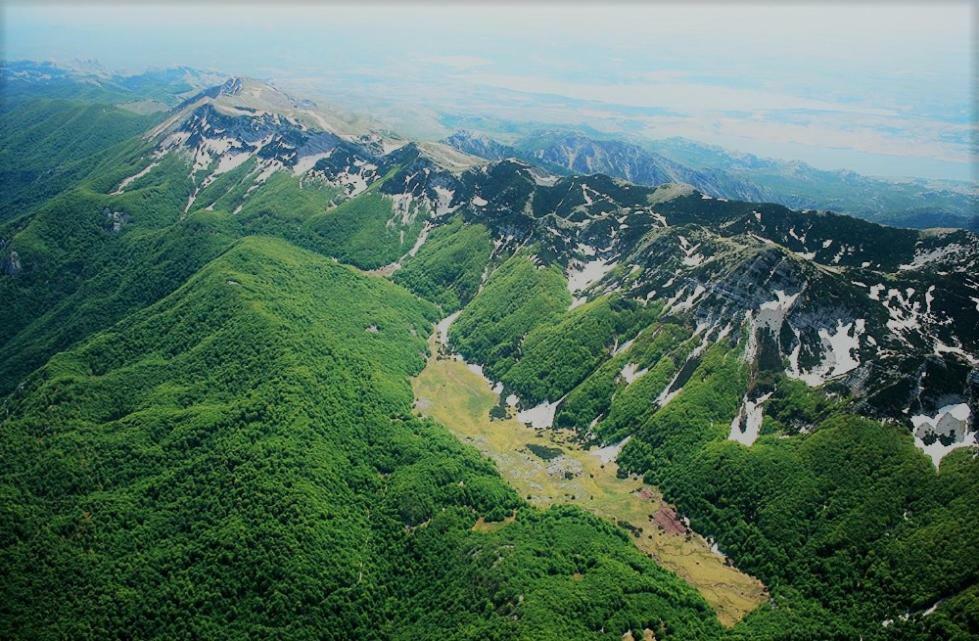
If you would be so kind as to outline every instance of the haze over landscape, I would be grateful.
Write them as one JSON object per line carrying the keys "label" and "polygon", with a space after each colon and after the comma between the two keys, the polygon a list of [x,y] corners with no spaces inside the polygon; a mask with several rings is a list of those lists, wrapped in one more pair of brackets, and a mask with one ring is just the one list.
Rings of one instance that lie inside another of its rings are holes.
{"label": "haze over landscape", "polygon": [[979,194],[976,183],[975,4],[389,4],[160,3],[131,6],[95,3],[3,4],[0,110],[0,639],[15,641],[227,639],[415,641],[974,641],[979,635]]}
{"label": "haze over landscape", "polygon": [[194,5],[177,3],[119,9],[109,4],[12,4],[7,9],[6,59],[96,60],[109,70],[135,72],[151,67],[183,65],[272,80],[305,96],[336,103],[356,113],[374,115],[403,135],[441,138],[452,130],[445,117],[488,118],[522,123],[586,125],[600,131],[651,139],[682,136],[740,151],[875,175],[974,180],[976,126],[972,32],[975,21],[975,3],[759,4],[533,4],[473,5],[370,3],[362,5]]}

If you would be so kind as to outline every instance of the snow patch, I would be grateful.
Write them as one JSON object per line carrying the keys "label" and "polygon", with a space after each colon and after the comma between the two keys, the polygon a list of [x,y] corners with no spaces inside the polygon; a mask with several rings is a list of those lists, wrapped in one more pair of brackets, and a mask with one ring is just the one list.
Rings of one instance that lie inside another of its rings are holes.
{"label": "snow patch", "polygon": [[692,267],[696,267],[703,263],[705,259],[703,255],[697,251],[701,246],[701,244],[691,245],[687,239],[681,236],[677,236],[682,250],[684,255],[682,262],[685,266]]}
{"label": "snow patch", "polygon": [[461,313],[461,309],[448,316],[437,323],[436,328],[438,335],[439,342],[444,346],[448,346],[448,332],[452,324]]}
{"label": "snow patch", "polygon": [[576,293],[587,288],[592,284],[600,280],[618,264],[614,262],[606,262],[606,259],[598,258],[584,263],[579,263],[580,266],[575,269],[571,269],[567,274],[568,284],[568,288],[571,293]]}
{"label": "snow patch", "polygon": [[221,156],[213,173],[208,177],[207,182],[213,180],[213,177],[229,172],[245,163],[252,155],[248,153],[230,153]]}
{"label": "snow patch", "polygon": [[613,355],[616,355],[626,351],[634,344],[635,338],[628,340],[617,346],[613,352]]}
{"label": "snow patch", "polygon": [[545,401],[534,407],[518,412],[517,417],[518,420],[536,429],[549,428],[552,426],[556,410],[559,405],[564,399],[562,398],[552,403]]}
{"label": "snow patch", "polygon": [[449,213],[453,210],[451,203],[454,196],[454,191],[444,187],[436,186],[434,190],[436,194],[435,211],[436,215],[440,216]]}
{"label": "snow patch", "polygon": [[934,292],[937,286],[931,285],[925,294],[926,304],[926,313],[931,314],[931,310],[932,304],[934,300]]}
{"label": "snow patch", "polygon": [[763,404],[772,394],[768,393],[753,401],[745,395],[739,412],[732,421],[728,440],[736,441],[750,447],[757,440],[763,420]]}
{"label": "snow patch", "polygon": [[[699,345],[692,351],[682,366],[678,368],[676,372],[669,382],[661,391],[655,401],[656,405],[660,408],[664,407],[682,391],[683,387],[670,391],[678,379],[688,361],[699,357],[707,347],[709,343],[708,338],[711,332],[707,330],[704,334]],[[699,324],[694,335],[699,335],[707,328],[707,324]]]}
{"label": "snow patch", "polygon": [[635,380],[648,372],[648,368],[638,369],[638,365],[631,363],[627,363],[621,370],[620,374],[627,384],[631,384]]}
{"label": "snow patch", "polygon": [[698,283],[690,294],[682,301],[678,303],[676,301],[687,288],[681,288],[677,295],[670,299],[667,306],[664,311],[676,312],[685,311],[691,309],[697,300],[707,291],[705,287]]}
{"label": "snow patch", "polygon": [[[861,362],[853,355],[859,348],[859,340],[865,329],[865,319],[857,319],[850,323],[843,324],[842,320],[837,321],[836,331],[832,333],[824,327],[818,331],[823,351],[820,363],[808,371],[801,371],[798,364],[801,342],[797,344],[789,358],[790,367],[786,374],[800,380],[813,387],[820,385],[832,378],[840,376],[858,367]],[[798,341],[799,337],[798,329],[792,328]]]}
{"label": "snow patch", "polygon": [[331,155],[332,151],[325,152],[304,156],[299,158],[293,168],[294,175],[300,175],[310,170],[318,161]]}
{"label": "snow patch", "polygon": [[414,257],[423,244],[425,243],[430,232],[433,227],[430,223],[426,222],[420,231],[419,234],[410,250],[408,252],[408,256]]}
{"label": "snow patch", "polygon": [[604,464],[605,464],[615,461],[623,448],[630,440],[632,436],[628,436],[618,443],[599,448],[593,450],[589,450],[589,454],[596,457]]}
{"label": "snow patch", "polygon": [[921,325],[919,319],[921,315],[920,308],[920,302],[912,301],[912,297],[915,291],[913,288],[907,288],[904,293],[891,287],[888,291],[887,297],[882,301],[890,317],[886,324],[892,333],[904,339],[904,334],[920,329]]}
{"label": "snow patch", "polygon": [[159,164],[159,161],[154,161],[146,167],[135,174],[124,179],[110,195],[120,195],[125,189],[130,184],[146,175]]}
{"label": "snow patch", "polygon": [[[954,449],[977,445],[976,433],[968,431],[971,410],[968,404],[964,403],[942,406],[934,416],[930,416],[923,414],[910,417],[914,428],[914,437],[915,445],[931,458],[934,465],[938,468],[942,458]],[[929,445],[924,442],[926,438],[932,441]],[[942,439],[946,441],[947,445],[942,443]]]}
{"label": "snow patch", "polygon": [[945,353],[950,353],[958,355],[973,366],[979,366],[979,359],[967,352],[958,345],[949,345],[936,338],[934,350],[935,354],[940,356]]}
{"label": "snow patch", "polygon": [[951,258],[958,254],[968,253],[970,249],[958,243],[951,243],[944,246],[925,251],[917,250],[911,263],[901,265],[897,268],[902,271],[917,269],[924,267],[932,263],[942,261],[946,259]]}

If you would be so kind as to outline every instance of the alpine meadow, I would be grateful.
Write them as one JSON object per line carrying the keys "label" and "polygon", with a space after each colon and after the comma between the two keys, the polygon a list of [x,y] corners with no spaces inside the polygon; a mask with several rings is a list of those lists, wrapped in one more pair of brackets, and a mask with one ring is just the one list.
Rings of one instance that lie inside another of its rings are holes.
{"label": "alpine meadow", "polygon": [[15,2],[4,6],[0,98],[0,640],[545,641],[969,641],[979,638],[979,239],[972,3],[841,5],[644,4],[580,5],[301,4],[119,5]]}

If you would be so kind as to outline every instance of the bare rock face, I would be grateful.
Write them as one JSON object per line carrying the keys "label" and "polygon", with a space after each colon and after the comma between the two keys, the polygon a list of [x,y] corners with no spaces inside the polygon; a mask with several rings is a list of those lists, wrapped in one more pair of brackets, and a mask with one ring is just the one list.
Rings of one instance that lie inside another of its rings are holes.
{"label": "bare rock face", "polygon": [[0,262],[0,271],[9,276],[15,276],[23,270],[20,258],[16,250],[11,250],[9,254]]}
{"label": "bare rock face", "polygon": [[[643,631],[642,641],[656,641],[656,637],[652,629],[646,628]],[[621,636],[622,641],[635,641],[635,637],[631,630],[626,632]]]}
{"label": "bare rock face", "polygon": [[114,234],[119,233],[125,225],[129,223],[131,218],[128,213],[117,211],[111,211],[107,206],[103,210],[103,215],[105,219],[103,226],[106,230]]}

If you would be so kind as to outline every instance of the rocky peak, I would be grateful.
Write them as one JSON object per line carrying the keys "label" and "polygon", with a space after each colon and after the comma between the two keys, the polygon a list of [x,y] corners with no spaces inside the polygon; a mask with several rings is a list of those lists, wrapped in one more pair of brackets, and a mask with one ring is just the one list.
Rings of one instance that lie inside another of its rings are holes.
{"label": "rocky peak", "polygon": [[228,96],[235,96],[241,93],[242,86],[242,79],[238,77],[231,77],[224,84],[220,86],[219,95]]}

